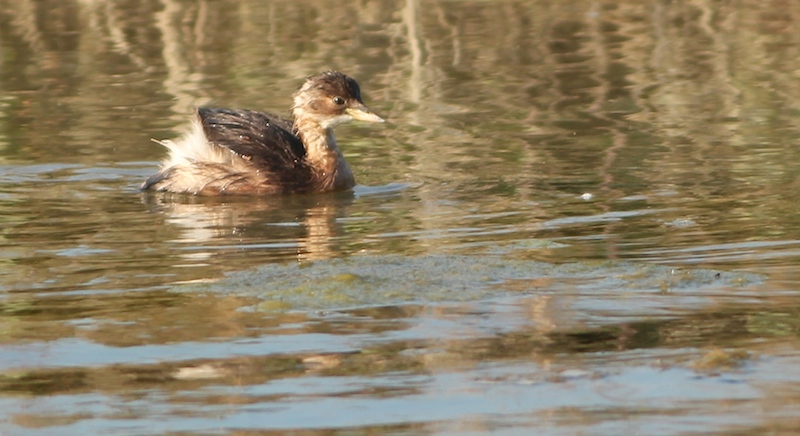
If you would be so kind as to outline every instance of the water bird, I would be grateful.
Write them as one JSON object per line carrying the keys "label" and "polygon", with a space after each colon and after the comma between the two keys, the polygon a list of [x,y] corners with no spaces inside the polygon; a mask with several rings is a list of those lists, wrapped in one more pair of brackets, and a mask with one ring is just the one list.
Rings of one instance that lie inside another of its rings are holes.
{"label": "water bird", "polygon": [[341,72],[328,71],[308,78],[293,96],[292,121],[276,115],[249,110],[212,108],[199,108],[189,130],[177,140],[154,140],[167,148],[169,152],[159,171],[142,183],[141,190],[201,195],[219,195],[234,194],[257,195],[325,192],[347,190],[355,185],[354,177],[337,144],[333,131],[336,126],[355,120],[377,123],[385,122],[364,104],[358,83]]}

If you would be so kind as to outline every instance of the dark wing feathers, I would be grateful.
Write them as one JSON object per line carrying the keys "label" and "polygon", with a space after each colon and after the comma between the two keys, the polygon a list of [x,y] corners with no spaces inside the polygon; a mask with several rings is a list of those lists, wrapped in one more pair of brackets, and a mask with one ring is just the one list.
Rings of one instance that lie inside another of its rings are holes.
{"label": "dark wing feathers", "polygon": [[300,140],[292,131],[292,122],[273,115],[255,111],[234,109],[200,108],[198,113],[206,138],[215,145],[226,148],[250,161],[254,167],[261,170],[278,184],[291,191],[302,190],[304,186],[310,182],[313,173],[305,160],[305,148]]}
{"label": "dark wing feathers", "polygon": [[195,162],[191,165],[177,165],[163,169],[143,183],[142,188],[165,191],[218,194],[227,193],[296,193],[307,192],[314,189],[314,171],[305,158],[305,148],[300,139],[294,134],[291,122],[276,116],[255,111],[231,109],[200,108],[197,112],[205,137],[211,145],[230,150],[249,164],[234,170],[226,163],[210,162]]}

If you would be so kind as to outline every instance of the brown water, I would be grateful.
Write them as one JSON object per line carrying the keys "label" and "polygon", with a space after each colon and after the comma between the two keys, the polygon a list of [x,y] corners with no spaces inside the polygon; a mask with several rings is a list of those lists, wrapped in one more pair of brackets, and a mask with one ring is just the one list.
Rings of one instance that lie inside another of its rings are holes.
{"label": "brown water", "polygon": [[[800,221],[797,209],[800,180],[800,80],[800,3],[763,1],[479,2],[154,1],[0,0],[0,434],[248,434],[300,430],[312,433],[727,434],[790,433],[800,426]],[[380,126],[350,125],[336,132],[360,185],[351,193],[280,198],[183,198],[141,194],[136,188],[157,166],[165,151],[149,138],[173,138],[186,127],[193,107],[210,104],[287,113],[290,95],[306,76],[328,69],[339,69],[359,79],[368,105],[391,122]]]}

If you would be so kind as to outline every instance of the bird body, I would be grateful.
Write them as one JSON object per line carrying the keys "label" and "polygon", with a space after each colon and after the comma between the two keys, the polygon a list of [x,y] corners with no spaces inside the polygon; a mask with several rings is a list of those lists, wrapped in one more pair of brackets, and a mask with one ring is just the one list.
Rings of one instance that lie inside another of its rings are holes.
{"label": "bird body", "polygon": [[384,122],[363,104],[358,85],[354,80],[339,72],[326,72],[309,78],[295,94],[291,121],[277,116],[251,110],[200,108],[188,132],[177,140],[156,141],[168,148],[169,154],[158,173],[150,177],[141,187],[146,190],[205,195],[243,194],[258,195],[338,191],[350,189],[355,185],[354,177],[337,144],[333,131],[335,126],[355,120]]}

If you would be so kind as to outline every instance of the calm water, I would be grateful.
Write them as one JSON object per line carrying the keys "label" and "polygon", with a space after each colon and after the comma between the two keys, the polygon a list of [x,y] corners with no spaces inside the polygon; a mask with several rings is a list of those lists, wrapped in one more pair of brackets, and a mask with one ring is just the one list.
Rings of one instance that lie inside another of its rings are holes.
{"label": "calm water", "polygon": [[[321,433],[700,434],[792,433],[800,426],[800,216],[797,212],[800,186],[800,81],[800,4],[762,1],[477,1],[196,1],[0,0],[0,434],[259,434],[292,430]],[[149,139],[180,135],[197,106],[212,104],[287,113],[291,94],[306,76],[328,69],[340,69],[360,80],[367,104],[390,121],[383,125],[352,125],[337,129],[338,139],[360,185],[352,193],[278,198],[191,198],[141,194],[137,189],[166,153]]]}

